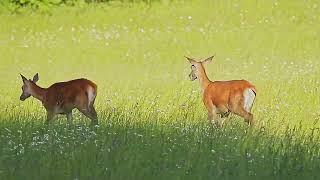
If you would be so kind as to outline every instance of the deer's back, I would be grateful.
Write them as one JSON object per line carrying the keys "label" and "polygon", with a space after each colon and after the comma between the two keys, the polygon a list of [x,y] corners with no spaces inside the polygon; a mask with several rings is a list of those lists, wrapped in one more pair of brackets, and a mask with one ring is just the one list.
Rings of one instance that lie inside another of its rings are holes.
{"label": "deer's back", "polygon": [[93,88],[95,92],[97,88],[96,84],[89,80],[85,79],[81,78],[83,79],[77,79],[69,81],[63,82],[58,82],[51,85],[47,90],[46,98],[46,102],[47,106],[52,107],[57,105],[61,105],[61,106],[70,104],[74,104],[77,98],[83,98],[87,97],[87,92],[89,88]]}
{"label": "deer's back", "polygon": [[230,81],[215,81],[210,83],[206,89],[204,93],[204,98],[210,98],[215,105],[224,104],[228,104],[230,98],[237,96],[242,96],[245,89],[249,88],[253,89],[254,92],[256,92],[255,87],[249,82],[245,80],[232,80]]}
{"label": "deer's back", "polygon": [[77,79],[64,82],[58,82],[51,85],[48,89],[49,91],[62,90],[60,91],[77,90],[82,90],[87,87],[90,86],[96,89],[96,84],[91,81],[87,79],[81,78],[82,79]]}

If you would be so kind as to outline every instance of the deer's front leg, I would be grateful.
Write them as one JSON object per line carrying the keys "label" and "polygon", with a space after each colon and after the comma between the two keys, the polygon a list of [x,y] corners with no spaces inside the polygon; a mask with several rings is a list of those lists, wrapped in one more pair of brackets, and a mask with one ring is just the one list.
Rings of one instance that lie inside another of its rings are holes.
{"label": "deer's front leg", "polygon": [[204,98],[204,103],[208,111],[208,119],[209,123],[216,124],[218,126],[220,126],[218,119],[217,111],[217,107],[212,103],[211,99],[207,98]]}
{"label": "deer's front leg", "polygon": [[72,116],[72,110],[70,113],[69,111],[66,115],[68,123],[71,124],[72,122],[73,117]]}
{"label": "deer's front leg", "polygon": [[211,123],[217,126],[218,127],[222,126],[221,125],[220,121],[219,123],[219,118],[217,112],[217,110],[215,106],[214,106],[210,109],[212,110],[208,110],[208,119],[209,123]]}
{"label": "deer's front leg", "polygon": [[47,118],[45,123],[48,124],[53,120],[55,114],[51,111],[47,111]]}

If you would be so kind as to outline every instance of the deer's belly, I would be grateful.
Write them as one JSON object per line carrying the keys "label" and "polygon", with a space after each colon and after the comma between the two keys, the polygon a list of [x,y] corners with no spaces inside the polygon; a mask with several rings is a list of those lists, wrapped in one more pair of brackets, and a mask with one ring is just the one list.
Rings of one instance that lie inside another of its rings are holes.
{"label": "deer's belly", "polygon": [[71,106],[67,106],[65,105],[63,106],[56,106],[54,109],[54,113],[59,114],[64,114],[68,113],[72,111],[72,109],[73,109],[75,108]]}

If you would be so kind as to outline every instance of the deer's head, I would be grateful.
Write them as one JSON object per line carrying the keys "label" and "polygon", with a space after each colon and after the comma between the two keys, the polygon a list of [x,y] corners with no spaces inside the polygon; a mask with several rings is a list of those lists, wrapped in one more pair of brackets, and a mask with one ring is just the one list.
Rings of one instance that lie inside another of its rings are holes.
{"label": "deer's head", "polygon": [[22,93],[20,97],[20,100],[23,101],[30,97],[31,95],[31,88],[32,84],[35,84],[39,79],[38,72],[35,76],[34,74],[33,80],[29,79],[29,80],[26,78],[21,74],[20,75],[22,79],[23,82],[23,86],[21,87],[22,91]]}
{"label": "deer's head", "polygon": [[204,65],[212,61],[212,60],[214,56],[212,56],[204,60],[197,61],[191,58],[187,57],[186,57],[190,63],[191,65],[191,73],[189,75],[190,80],[193,81],[200,78],[203,74],[201,74],[205,72],[204,69]]}

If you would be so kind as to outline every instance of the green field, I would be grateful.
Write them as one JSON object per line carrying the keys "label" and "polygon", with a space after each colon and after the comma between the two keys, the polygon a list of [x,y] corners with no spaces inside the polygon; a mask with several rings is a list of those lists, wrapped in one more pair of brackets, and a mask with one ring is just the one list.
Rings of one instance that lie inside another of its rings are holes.
{"label": "green field", "polygon": [[[301,1],[297,0],[269,1],[238,0],[228,1],[195,0],[191,1],[162,1],[149,4],[139,3],[97,3],[72,7],[68,6],[54,7],[49,14],[24,8],[18,13],[11,13],[0,7],[0,87],[1,91],[0,110],[0,179],[191,179],[320,179],[320,173],[320,78],[320,2],[316,0]],[[212,127],[208,122],[199,84],[189,80],[190,65],[184,55],[200,59],[215,55],[214,61],[206,67],[210,80],[247,79],[257,87],[258,92],[253,111],[257,124],[250,129],[241,118],[233,115],[228,118],[226,124],[221,128]],[[30,78],[38,71],[40,78],[38,85],[46,87],[56,82],[85,77],[97,83],[98,89],[96,104],[100,125],[96,127],[89,127],[90,121],[74,110],[74,123],[69,125],[64,116],[60,116],[49,126],[44,125],[45,111],[40,102],[32,97],[22,103],[19,99],[22,83],[19,72]]]}

